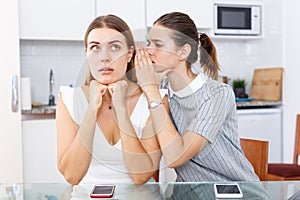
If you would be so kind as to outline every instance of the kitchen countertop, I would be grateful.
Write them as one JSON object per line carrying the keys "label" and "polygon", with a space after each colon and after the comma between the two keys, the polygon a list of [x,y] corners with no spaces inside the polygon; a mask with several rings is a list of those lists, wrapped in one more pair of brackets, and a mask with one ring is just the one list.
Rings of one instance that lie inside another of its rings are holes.
{"label": "kitchen countertop", "polygon": [[282,105],[282,102],[280,101],[265,101],[255,100],[251,100],[253,101],[237,102],[236,103],[237,105],[237,109],[241,109],[258,108],[265,108],[274,107],[278,107]]}
{"label": "kitchen countertop", "polygon": [[55,104],[54,106],[50,106],[46,105],[44,106],[40,106],[32,107],[32,109],[30,110],[22,110],[22,120],[27,120],[44,119],[55,119],[56,108]]}
{"label": "kitchen countertop", "polygon": [[[49,106],[45,105],[47,106],[40,106],[34,107],[30,110],[22,110],[22,120],[26,120],[45,119],[55,119],[56,108],[55,104],[54,106]],[[237,102],[236,101],[237,107],[237,109],[244,109],[259,108],[263,108],[278,107],[282,105],[282,102],[280,101],[267,101],[251,100],[253,101]]]}

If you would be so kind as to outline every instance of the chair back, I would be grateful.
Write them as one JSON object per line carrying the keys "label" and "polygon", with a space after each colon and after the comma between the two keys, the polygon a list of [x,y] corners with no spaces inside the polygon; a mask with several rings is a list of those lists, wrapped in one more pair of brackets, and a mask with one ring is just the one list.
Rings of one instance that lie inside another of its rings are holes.
{"label": "chair back", "polygon": [[298,157],[300,154],[300,114],[297,114],[296,121],[296,127],[295,136],[294,157],[293,163],[296,164],[298,164]]}
{"label": "chair back", "polygon": [[242,138],[240,140],[241,147],[246,157],[252,165],[256,174],[257,174],[260,180],[263,181],[267,179],[268,163],[268,150],[269,142],[267,141],[258,140]]}

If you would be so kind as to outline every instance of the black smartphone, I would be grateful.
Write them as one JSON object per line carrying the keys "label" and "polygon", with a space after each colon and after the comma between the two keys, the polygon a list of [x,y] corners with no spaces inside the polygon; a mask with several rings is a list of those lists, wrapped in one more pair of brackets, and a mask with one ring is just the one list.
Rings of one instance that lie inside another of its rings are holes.
{"label": "black smartphone", "polygon": [[102,184],[100,185],[95,185],[92,190],[90,194],[90,197],[93,198],[110,198],[114,195],[114,191],[116,186],[112,184],[106,185],[108,184]]}
{"label": "black smartphone", "polygon": [[243,196],[242,192],[238,184],[234,183],[235,184],[214,184],[214,189],[216,198],[221,198],[219,199],[226,198],[242,198]]}

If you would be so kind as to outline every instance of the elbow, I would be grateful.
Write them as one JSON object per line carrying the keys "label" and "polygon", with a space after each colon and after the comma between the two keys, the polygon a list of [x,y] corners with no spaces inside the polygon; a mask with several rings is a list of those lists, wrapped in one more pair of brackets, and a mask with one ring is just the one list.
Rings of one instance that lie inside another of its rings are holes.
{"label": "elbow", "polygon": [[133,175],[132,177],[131,175],[134,184],[137,185],[141,185],[145,183],[150,179],[140,175]]}
{"label": "elbow", "polygon": [[178,166],[173,163],[171,163],[166,166],[169,168],[176,168]]}
{"label": "elbow", "polygon": [[135,185],[142,185],[143,184],[147,182],[139,179],[134,179],[133,182]]}
{"label": "elbow", "polygon": [[76,185],[80,183],[81,179],[81,178],[75,176],[69,173],[67,173],[59,164],[58,168],[59,172],[63,175],[66,181],[67,182],[72,185]]}
{"label": "elbow", "polygon": [[170,163],[167,163],[167,167],[170,168],[176,168],[180,166],[178,162],[174,161]]}
{"label": "elbow", "polygon": [[75,178],[77,177],[69,176],[64,176],[66,181],[70,184],[73,185],[78,185],[80,183],[81,179]]}

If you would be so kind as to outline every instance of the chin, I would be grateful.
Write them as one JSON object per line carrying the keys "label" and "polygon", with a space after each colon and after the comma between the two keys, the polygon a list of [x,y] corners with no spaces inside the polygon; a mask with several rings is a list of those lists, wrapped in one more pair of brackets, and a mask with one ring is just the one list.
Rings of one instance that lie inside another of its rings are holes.
{"label": "chin", "polygon": [[168,68],[163,67],[165,68],[159,67],[161,68],[155,68],[155,70],[158,74],[159,73],[166,71]]}
{"label": "chin", "polygon": [[98,82],[104,85],[107,85],[112,83],[112,81],[110,80],[104,79],[100,79],[102,80],[97,80]]}

